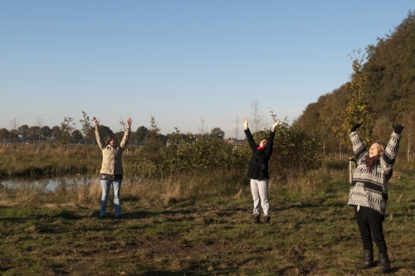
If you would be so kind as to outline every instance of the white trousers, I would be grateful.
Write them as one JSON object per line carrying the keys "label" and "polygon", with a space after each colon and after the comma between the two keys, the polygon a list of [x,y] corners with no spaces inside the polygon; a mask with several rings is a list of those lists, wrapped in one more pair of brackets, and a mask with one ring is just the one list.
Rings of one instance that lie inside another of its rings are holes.
{"label": "white trousers", "polygon": [[270,216],[270,210],[268,196],[268,179],[262,180],[251,179],[250,182],[252,196],[254,204],[254,207],[253,212],[255,215],[261,213],[261,208],[262,208],[264,215]]}

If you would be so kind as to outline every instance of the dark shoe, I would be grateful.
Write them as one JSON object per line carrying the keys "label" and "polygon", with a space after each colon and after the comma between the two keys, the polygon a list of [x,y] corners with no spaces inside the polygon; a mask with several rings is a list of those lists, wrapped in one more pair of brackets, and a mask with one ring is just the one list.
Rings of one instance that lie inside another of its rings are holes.
{"label": "dark shoe", "polygon": [[119,219],[117,220],[121,219],[121,215],[117,216],[116,215],[116,219]]}
{"label": "dark shoe", "polygon": [[106,217],[102,215],[101,214],[99,218],[102,219],[104,219]]}
{"label": "dark shoe", "polygon": [[379,274],[385,274],[390,272],[390,262],[388,257],[387,252],[383,253],[379,253],[380,270],[379,268],[378,273]]}
{"label": "dark shoe", "polygon": [[253,223],[256,224],[260,224],[260,215],[258,214],[254,214],[253,217]]}
{"label": "dark shoe", "polygon": [[264,216],[264,224],[269,224],[270,220],[270,216],[266,216],[268,215]]}
{"label": "dark shoe", "polygon": [[373,250],[364,250],[364,260],[363,264],[358,267],[359,271],[360,270],[366,269],[372,267],[373,263]]}

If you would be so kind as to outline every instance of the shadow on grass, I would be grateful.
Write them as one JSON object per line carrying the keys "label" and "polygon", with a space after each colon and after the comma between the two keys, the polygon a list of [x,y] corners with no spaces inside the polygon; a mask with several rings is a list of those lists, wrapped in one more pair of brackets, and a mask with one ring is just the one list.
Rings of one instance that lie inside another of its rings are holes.
{"label": "shadow on grass", "polygon": [[[184,271],[178,272],[160,271],[149,271],[142,273],[136,275],[139,276],[165,276],[169,275],[173,276],[194,275],[203,275],[203,274],[192,272]],[[204,274],[207,275],[209,274]]]}

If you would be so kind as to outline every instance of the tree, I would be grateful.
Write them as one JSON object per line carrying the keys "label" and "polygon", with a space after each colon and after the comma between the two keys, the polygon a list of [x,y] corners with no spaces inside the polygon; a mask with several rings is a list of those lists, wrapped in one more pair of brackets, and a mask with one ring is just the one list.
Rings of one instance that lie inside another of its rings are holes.
{"label": "tree", "polygon": [[391,133],[392,127],[392,123],[388,117],[386,116],[380,116],[379,118],[375,120],[374,125],[373,132],[373,136],[376,137],[376,140],[387,142],[389,139]]}
{"label": "tree", "polygon": [[57,140],[60,139],[61,135],[61,128],[58,126],[53,126],[51,130],[51,137],[53,140]]}
{"label": "tree", "polygon": [[38,140],[41,140],[42,134],[41,136],[41,131],[40,131],[44,125],[44,123],[42,119],[38,117],[37,118],[35,122],[35,126],[39,127],[37,128],[38,130],[37,134],[38,136]]}
{"label": "tree", "polygon": [[102,138],[104,139],[108,138],[114,135],[113,131],[108,127],[104,125],[99,125],[98,128],[99,134],[100,132],[100,137],[104,137]]}
{"label": "tree", "polygon": [[81,131],[80,131],[76,129],[71,133],[70,141],[74,143],[78,143],[83,139],[83,135],[82,135]]}
{"label": "tree", "polygon": [[123,131],[119,131],[113,134],[120,143],[123,137],[125,132]]}
{"label": "tree", "polygon": [[158,152],[160,148],[161,144],[160,137],[159,139],[159,135],[160,127],[159,129],[156,121],[155,116],[151,115],[150,125],[150,129],[147,131],[146,144],[146,149],[151,152]]}
{"label": "tree", "polygon": [[122,117],[123,116],[119,117],[122,119],[119,121],[120,126],[121,124],[120,132],[125,132],[126,128],[126,123]]}
{"label": "tree", "polygon": [[363,63],[364,56],[359,59],[355,58],[352,64],[353,73],[351,74],[350,81],[346,84],[347,92],[347,99],[348,99],[346,108],[342,110],[339,117],[341,124],[338,128],[336,125],[333,129],[337,134],[340,139],[341,144],[348,140],[347,138],[352,126],[358,123],[363,123],[363,126],[359,128],[359,133],[365,143],[368,143],[370,139],[371,133],[370,124],[371,126],[371,118],[369,112],[368,104],[363,86],[366,80],[362,73]]}
{"label": "tree", "polygon": [[251,108],[252,122],[251,124],[254,135],[255,137],[255,133],[256,133],[264,128],[264,119],[260,109],[260,103],[256,100],[252,103],[251,104]]}
{"label": "tree", "polygon": [[155,116],[151,115],[150,128],[147,133],[147,139],[151,140],[153,141],[158,140],[158,136],[160,129],[157,124],[156,119],[155,121]]}
{"label": "tree", "polygon": [[73,118],[69,117],[64,117],[64,121],[62,123],[61,121],[60,136],[60,140],[62,144],[63,145],[67,145],[72,133],[75,129],[74,125],[77,123],[73,122]]}
{"label": "tree", "polygon": [[219,128],[217,127],[211,130],[210,136],[213,138],[215,138],[224,139],[225,135],[225,132]]}
{"label": "tree", "polygon": [[138,144],[142,144],[144,141],[147,135],[148,129],[144,126],[140,126],[137,130],[135,134],[135,140],[136,140]]}
{"label": "tree", "polygon": [[407,139],[407,161],[410,161],[411,158],[413,138],[415,131],[415,112],[413,111],[411,112],[406,114],[403,119],[404,124],[405,128],[405,132],[404,133]]}
{"label": "tree", "polygon": [[368,102],[375,115],[386,115],[392,122],[396,122],[402,119],[404,114],[412,111],[415,100],[415,26],[415,11],[410,11],[405,19],[392,31],[383,38],[378,38],[377,45],[369,45],[366,49],[368,56],[368,61],[363,68],[363,72],[367,78],[364,87],[369,99],[377,99]]}
{"label": "tree", "polygon": [[203,137],[204,136],[206,131],[205,128],[205,120],[203,116],[201,119],[201,127],[199,129],[200,135]]}
{"label": "tree", "polygon": [[6,141],[9,137],[10,133],[6,128],[2,128],[1,130],[0,128],[0,139]]}
{"label": "tree", "polygon": [[83,119],[82,119],[79,121],[82,125],[82,132],[87,141],[94,141],[94,127],[92,126],[90,117],[88,116],[86,112],[82,111]]}
{"label": "tree", "polygon": [[26,124],[21,126],[18,129],[18,134],[21,136],[22,140],[28,139],[27,138],[29,130],[28,124],[27,126]]}
{"label": "tree", "polygon": [[28,132],[28,137],[33,140],[40,139],[40,130],[39,126],[31,126]]}
{"label": "tree", "polygon": [[13,141],[13,143],[15,143],[18,136],[18,131],[19,125],[17,121],[17,119],[15,119],[10,121],[10,131]]}
{"label": "tree", "polygon": [[40,129],[40,134],[42,138],[43,136],[43,139],[50,139],[52,136],[52,132],[49,126],[45,126]]}
{"label": "tree", "polygon": [[239,136],[239,126],[241,122],[240,121],[238,115],[236,116],[235,127],[233,131],[234,139],[236,139],[237,140]]}

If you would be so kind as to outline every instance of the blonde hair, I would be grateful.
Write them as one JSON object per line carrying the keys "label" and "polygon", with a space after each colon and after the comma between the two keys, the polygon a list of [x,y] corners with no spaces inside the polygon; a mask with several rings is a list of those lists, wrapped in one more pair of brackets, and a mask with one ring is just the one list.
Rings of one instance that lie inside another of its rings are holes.
{"label": "blonde hair", "polygon": [[386,145],[384,142],[380,141],[376,141],[371,145],[376,144],[378,144],[382,152],[382,155],[385,151]]}

